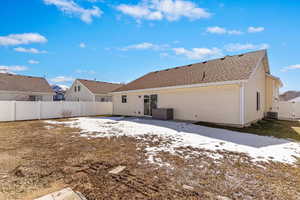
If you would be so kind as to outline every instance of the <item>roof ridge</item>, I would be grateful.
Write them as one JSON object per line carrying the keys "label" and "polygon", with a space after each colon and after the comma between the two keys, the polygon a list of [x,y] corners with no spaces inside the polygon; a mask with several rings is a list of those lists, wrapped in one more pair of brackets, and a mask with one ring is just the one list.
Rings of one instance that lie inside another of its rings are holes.
{"label": "roof ridge", "polygon": [[115,83],[103,81],[91,80],[86,79],[82,79],[79,78],[75,80],[81,81],[79,80],[86,81],[94,82],[105,83],[112,84],[121,85],[125,85],[121,83]]}
{"label": "roof ridge", "polygon": [[35,78],[46,79],[43,77],[36,76],[22,75],[18,74],[4,73],[0,73],[0,74],[8,76],[15,76],[24,77],[31,78]]}
{"label": "roof ridge", "polygon": [[207,60],[200,62],[184,65],[182,65],[174,67],[158,70],[150,72],[148,73],[155,73],[159,72],[172,70],[179,69],[186,67],[191,67],[193,65],[201,64],[205,64],[209,62],[220,60],[225,60],[226,57],[230,57],[241,56],[249,54],[256,53],[262,51],[266,51],[264,52],[268,51],[266,49],[262,49],[260,50],[252,51],[244,53],[231,55],[228,55],[218,58]]}
{"label": "roof ridge", "polygon": [[[180,85],[188,85],[204,83],[220,82],[236,80],[244,80],[248,79],[257,66],[257,62],[267,56],[267,50],[259,50],[227,56],[197,63],[174,67],[161,70],[153,71],[146,74],[115,90],[114,92],[123,91],[142,89],[153,88],[166,87]],[[203,72],[207,70],[207,72]]]}

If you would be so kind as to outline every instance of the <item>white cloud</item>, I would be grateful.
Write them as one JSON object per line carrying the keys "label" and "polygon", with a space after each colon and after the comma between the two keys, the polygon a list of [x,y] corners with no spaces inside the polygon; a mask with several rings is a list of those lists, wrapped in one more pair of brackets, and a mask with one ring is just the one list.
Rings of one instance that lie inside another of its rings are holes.
{"label": "white cloud", "polygon": [[287,72],[285,71],[296,70],[300,70],[300,64],[295,64],[297,65],[292,65],[284,68],[280,71]]}
{"label": "white cloud", "polygon": [[28,60],[28,63],[31,64],[39,64],[41,62],[34,60]]}
{"label": "white cloud", "polygon": [[239,35],[243,34],[243,32],[238,30],[229,30],[226,32],[230,35]]}
{"label": "white cloud", "polygon": [[244,44],[236,43],[232,43],[230,44],[224,46],[226,47],[224,47],[226,51],[232,52],[239,51],[248,50],[252,50],[265,49],[269,48],[269,45],[264,43],[262,44],[257,44],[257,45],[249,43]]}
{"label": "white cloud", "polygon": [[255,33],[264,31],[266,29],[263,27],[249,27],[248,30],[249,33]]}
{"label": "white cloud", "polygon": [[80,17],[81,20],[86,23],[90,23],[93,21],[93,17],[100,17],[103,12],[98,8],[99,7],[94,6],[90,9],[86,9],[81,7],[72,0],[44,0],[44,3],[48,5],[55,5],[58,9],[67,14]]}
{"label": "white cloud", "polygon": [[226,29],[221,27],[216,26],[214,27],[209,27],[207,28],[207,32],[215,34],[226,34],[227,32],[227,30]]}
{"label": "white cloud", "polygon": [[22,34],[12,34],[5,36],[0,36],[0,46],[18,45],[23,44],[39,43],[43,43],[47,42],[47,39],[43,36],[37,33],[24,33]]}
{"label": "white cloud", "polygon": [[36,54],[43,54],[48,52],[44,50],[40,50],[33,48],[28,48],[18,47],[13,49],[17,52],[29,53]]}
{"label": "white cloud", "polygon": [[74,78],[66,76],[57,76],[57,77],[50,79],[50,81],[56,83],[65,82],[69,82],[74,80]]}
{"label": "white cloud", "polygon": [[58,86],[63,90],[65,91],[69,89],[70,87],[66,85],[63,85],[59,84]]}
{"label": "white cloud", "polygon": [[243,32],[238,30],[228,30],[225,28],[217,26],[213,26],[215,27],[209,27],[205,30],[209,33],[216,34],[225,34],[234,35],[238,35],[243,34]]}
{"label": "white cloud", "polygon": [[0,64],[0,73],[12,73],[22,71],[26,71],[28,68],[25,66],[13,65],[15,66],[6,66],[2,65],[2,67]]}
{"label": "white cloud", "polygon": [[162,45],[159,45],[147,42],[143,42],[143,43],[136,44],[127,46],[126,47],[120,48],[119,49],[123,51],[127,51],[132,49],[139,50],[145,50],[149,49],[154,50],[162,50],[170,46],[166,44]]}
{"label": "white cloud", "polygon": [[85,48],[86,46],[87,45],[83,42],[82,41],[79,45],[80,48]]}
{"label": "white cloud", "polygon": [[143,20],[141,19],[150,20],[159,20],[166,19],[169,21],[174,21],[178,20],[183,17],[193,20],[204,18],[208,18],[212,15],[204,9],[199,7],[194,3],[190,1],[182,0],[145,0],[140,3],[136,5],[122,4],[117,6],[117,10],[121,11],[122,13],[133,17],[138,20]]}
{"label": "white cloud", "polygon": [[173,52],[174,51],[176,55],[183,55],[190,59],[195,59],[199,60],[212,58],[217,57],[218,57],[222,56],[222,52],[220,49],[216,48],[210,48],[212,49],[206,48],[194,48],[190,50],[183,48],[173,48]]}
{"label": "white cloud", "polygon": [[79,74],[83,74],[92,75],[97,73],[93,70],[83,70],[77,69],[75,72]]}

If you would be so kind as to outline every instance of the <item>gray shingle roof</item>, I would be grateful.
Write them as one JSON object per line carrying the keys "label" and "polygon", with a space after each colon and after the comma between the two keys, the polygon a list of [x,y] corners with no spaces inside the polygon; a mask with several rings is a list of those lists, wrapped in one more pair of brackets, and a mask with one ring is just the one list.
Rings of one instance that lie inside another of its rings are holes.
{"label": "gray shingle roof", "polygon": [[76,79],[80,82],[92,92],[92,93],[97,94],[105,94],[113,91],[123,86],[124,84],[111,83],[98,81],[87,80],[81,79]]}
{"label": "gray shingle roof", "polygon": [[176,86],[197,84],[217,82],[231,81],[238,80],[247,80],[256,67],[259,61],[266,56],[266,50],[261,50],[243,54],[231,56],[227,56],[223,58],[211,60],[205,62],[197,63],[190,65],[172,68],[164,70],[149,73],[115,90],[114,92],[134,90]]}
{"label": "gray shingle roof", "polygon": [[4,73],[0,73],[0,91],[12,91],[31,92],[49,93],[53,93],[53,91],[48,83],[45,78],[27,76],[8,74]]}

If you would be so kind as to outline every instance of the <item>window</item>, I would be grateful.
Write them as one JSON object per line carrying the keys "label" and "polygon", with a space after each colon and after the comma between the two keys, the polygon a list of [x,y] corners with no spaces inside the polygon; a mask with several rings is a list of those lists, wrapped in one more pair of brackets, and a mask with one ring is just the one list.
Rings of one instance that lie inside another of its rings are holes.
{"label": "window", "polygon": [[79,92],[80,92],[81,87],[79,86],[77,86],[78,93]]}
{"label": "window", "polygon": [[122,103],[127,103],[127,96],[126,95],[122,95]]}
{"label": "window", "polygon": [[30,95],[29,97],[29,101],[35,101],[35,96]]}
{"label": "window", "polygon": [[77,86],[75,86],[74,89],[75,92],[77,92]]}
{"label": "window", "polygon": [[112,101],[112,97],[110,96],[98,96],[96,95],[95,101],[98,102],[111,102]]}
{"label": "window", "polygon": [[261,107],[260,103],[261,105],[260,100],[260,92],[257,92],[256,95],[256,103],[257,103],[256,107],[257,111],[259,111]]}
{"label": "window", "polygon": [[40,96],[30,95],[28,99],[30,101],[42,101],[42,96]]}

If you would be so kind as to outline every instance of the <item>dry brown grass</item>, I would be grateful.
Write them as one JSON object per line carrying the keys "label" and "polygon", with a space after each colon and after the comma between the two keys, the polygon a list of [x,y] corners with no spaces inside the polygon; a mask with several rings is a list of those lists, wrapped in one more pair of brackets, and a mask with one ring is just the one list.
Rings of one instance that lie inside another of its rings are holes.
{"label": "dry brown grass", "polygon": [[60,181],[56,182],[49,184],[50,185],[44,188],[39,188],[41,189],[31,191],[22,195],[21,200],[30,200],[38,198],[43,196],[57,191],[62,190],[62,189],[68,187],[62,182],[58,182]]}
{"label": "dry brown grass", "polygon": [[[41,121],[30,121],[24,122],[0,123],[0,199],[31,199],[66,187],[70,187],[81,192],[89,199],[216,199],[218,195],[236,199],[297,199],[300,195],[300,166],[294,166],[277,163],[252,163],[247,155],[229,152],[214,152],[223,156],[223,159],[215,160],[207,156],[211,152],[203,149],[183,148],[179,150],[183,152],[181,156],[161,152],[158,156],[163,162],[169,163],[171,167],[159,167],[146,161],[145,147],[159,145],[163,140],[156,140],[152,137],[146,137],[144,142],[128,137],[87,139],[79,136],[79,130],[66,127],[62,125],[51,125],[51,129],[45,128],[46,124]],[[119,175],[109,175],[109,171],[119,165],[123,165],[127,168]],[[194,187],[193,192],[182,188],[184,184]],[[189,154],[189,159],[183,158]],[[197,154],[190,154],[196,150]]]}

